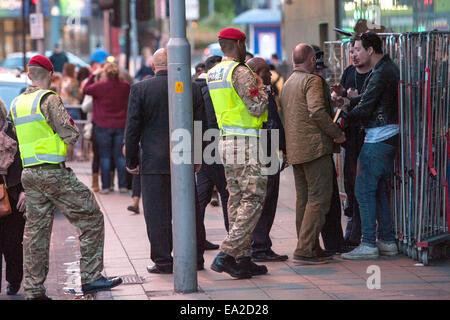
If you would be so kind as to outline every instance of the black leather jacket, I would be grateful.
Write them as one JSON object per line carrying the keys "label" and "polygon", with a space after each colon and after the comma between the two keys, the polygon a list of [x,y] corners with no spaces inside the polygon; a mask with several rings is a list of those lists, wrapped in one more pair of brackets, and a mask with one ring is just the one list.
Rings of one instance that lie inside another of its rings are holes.
{"label": "black leather jacket", "polygon": [[398,68],[388,55],[384,55],[366,79],[364,84],[363,91],[357,106],[350,111],[348,115],[349,122],[360,120],[365,128],[370,128],[379,127],[391,124],[398,124],[398,94],[399,72]]}

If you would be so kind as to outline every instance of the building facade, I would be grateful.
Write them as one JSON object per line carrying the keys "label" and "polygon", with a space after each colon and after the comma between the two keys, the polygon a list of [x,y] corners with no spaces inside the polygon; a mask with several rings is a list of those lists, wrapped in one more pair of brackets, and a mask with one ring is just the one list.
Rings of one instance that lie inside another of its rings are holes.
{"label": "building facade", "polygon": [[375,30],[379,26],[385,27],[385,32],[416,32],[436,30],[445,31],[450,30],[450,0],[313,0],[283,0],[282,5],[282,30],[284,55],[289,61],[295,45],[301,42],[316,44],[323,48],[323,42],[328,41],[338,40],[342,37],[334,31],[334,27],[338,27],[353,33],[357,21],[361,19],[367,20],[369,27],[373,25]]}

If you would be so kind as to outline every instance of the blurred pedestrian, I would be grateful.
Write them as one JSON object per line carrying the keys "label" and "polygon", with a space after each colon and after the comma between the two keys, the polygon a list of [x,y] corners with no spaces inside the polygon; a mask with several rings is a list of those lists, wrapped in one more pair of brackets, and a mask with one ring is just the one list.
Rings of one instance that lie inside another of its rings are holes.
{"label": "blurred pedestrian", "polygon": [[[110,63],[106,63],[103,68],[95,71],[90,77],[83,90],[84,93],[92,96],[93,100],[92,115],[92,122],[94,126],[95,137],[99,147],[102,186],[99,193],[108,194],[112,183],[110,171],[112,166],[112,158],[116,167],[119,183],[119,190],[122,194],[128,192],[128,187],[125,166],[125,159],[122,153],[122,145],[126,121],[128,100],[130,91],[130,85],[126,82],[119,79],[119,68],[116,64]],[[95,82],[95,76],[101,73],[102,71],[107,80]]]}
{"label": "blurred pedestrian", "polygon": [[97,62],[95,63],[103,64],[107,62],[107,59],[110,54],[104,49],[102,47],[100,43],[97,43],[95,51],[92,53],[90,58],[91,62]]}
{"label": "blurred pedestrian", "polygon": [[[70,63],[65,63],[63,67],[63,72],[61,81],[59,89],[57,93],[60,96],[67,111],[73,120],[81,120],[81,110],[78,106],[80,103],[81,94],[79,84],[76,77],[75,65]],[[70,145],[67,153],[68,161],[75,160],[74,153],[79,154],[81,149],[81,140],[74,145]]]}
{"label": "blurred pedestrian", "polygon": [[53,52],[51,56],[50,55],[50,60],[52,63],[54,67],[55,72],[62,73],[64,65],[64,64],[69,62],[69,60],[67,56],[62,50],[59,44],[55,44]]}
{"label": "blurred pedestrian", "polygon": [[200,62],[202,63],[198,63],[195,67],[195,73],[193,77],[193,79],[197,79],[201,74],[203,74],[207,72],[205,64],[205,63]]}
{"label": "blurred pedestrian", "polygon": [[[141,178],[140,174],[133,174],[132,177],[132,204],[127,207],[127,210],[135,213],[138,214],[140,213],[140,209],[141,187]],[[122,152],[124,156],[126,156],[126,152],[125,141],[124,143]],[[140,154],[140,149],[139,147],[138,154]]]}
{"label": "blurred pedestrian", "polygon": [[54,72],[56,73],[53,73],[51,85],[50,86],[50,90],[55,91],[53,92],[58,92],[59,88],[60,88],[62,79],[62,75],[60,73]]}
{"label": "blurred pedestrian", "polygon": [[[210,94],[221,133],[219,144],[222,154],[229,195],[228,205],[229,233],[222,243],[218,254],[211,265],[211,269],[217,272],[225,272],[235,278],[242,279],[264,274],[268,272],[266,266],[254,264],[251,260],[251,235],[260,217],[266,193],[267,177],[262,174],[262,165],[256,156],[258,147],[259,130],[267,119],[267,106],[268,100],[264,85],[261,78],[255,74],[244,64],[247,52],[245,43],[246,35],[238,29],[227,28],[220,31],[218,38],[224,56],[221,62],[208,72],[207,81]],[[234,158],[240,151],[244,157],[238,156],[239,163],[235,163]]]}
{"label": "blurred pedestrian", "polygon": [[[127,162],[127,171],[133,174],[141,174],[141,185],[144,214],[151,251],[150,256],[155,265],[146,267],[149,273],[168,274],[173,273],[172,242],[172,226],[170,160],[168,82],[167,49],[160,49],[155,52],[153,59],[153,69],[155,73],[155,77],[134,84],[131,88],[127,120],[125,149]],[[199,233],[197,233],[197,270],[203,270],[203,242],[199,241]],[[194,120],[198,105],[202,103],[199,87],[197,92],[193,92]],[[198,215],[196,215],[196,225],[199,225]],[[139,155],[139,145],[141,151]]]}
{"label": "blurred pedestrian", "polygon": [[[196,207],[199,211],[198,213],[203,221],[208,203],[212,202],[213,193],[215,187],[217,188],[221,198],[222,208],[225,228],[228,233],[229,229],[229,226],[227,210],[227,206],[229,194],[226,188],[227,186],[223,164],[219,163],[208,164],[203,161],[200,169],[196,174],[196,189],[197,187]],[[200,87],[202,93],[204,104],[203,112],[204,112],[203,118],[204,120],[202,126],[203,130],[203,134],[209,129],[219,129],[217,121],[206,80],[207,75],[206,72],[201,74],[195,79],[195,83]],[[222,56],[210,56],[205,62],[205,68],[209,71],[222,60]],[[204,230],[204,222],[202,225],[202,230],[205,234],[205,250],[215,250],[219,248],[219,246],[206,240],[206,233]],[[218,140],[211,143],[217,144]]]}
{"label": "blurred pedestrian", "polygon": [[138,81],[144,80],[145,77],[150,76],[154,76],[154,74],[153,70],[151,66],[152,65],[153,57],[152,55],[151,55],[147,57],[144,64],[142,64],[141,68],[140,68],[135,77]]}
{"label": "blurred pedestrian", "polygon": [[[264,202],[261,215],[257,224],[252,234],[252,260],[257,262],[276,261],[284,261],[288,259],[288,255],[279,255],[272,250],[272,242],[270,238],[270,233],[274,220],[277,208],[279,190],[281,166],[277,163],[277,170],[275,174],[268,175],[266,196]],[[263,129],[268,129],[267,142],[267,150],[272,153],[272,137],[273,131],[278,130],[279,139],[276,151],[277,153],[281,151],[285,157],[286,151],[286,146],[284,128],[278,113],[278,108],[276,103],[270,86],[271,82],[271,73],[269,64],[262,58],[255,57],[246,62],[254,73],[260,76],[267,88],[268,100],[268,120],[263,125]],[[268,158],[274,155],[268,154]],[[278,159],[278,153],[275,158]]]}
{"label": "blurred pedestrian", "polygon": [[[6,216],[0,218],[0,262],[3,256],[6,264],[7,295],[16,295],[20,288],[23,277],[23,249],[22,244],[25,222],[23,215],[25,208],[25,194],[21,182],[22,166],[19,149],[17,143],[17,138],[15,135],[12,124],[7,119],[7,113],[6,106],[0,98],[0,185],[6,182],[7,192],[12,213]],[[1,273],[2,268],[0,263],[0,290],[1,288]]]}
{"label": "blurred pedestrian", "polygon": [[77,75],[75,70],[76,66],[71,63],[65,63],[63,69],[62,78],[58,92],[69,114],[74,120],[81,120],[81,112],[79,108],[74,108],[68,106],[72,105],[78,105],[80,102],[81,95],[79,83],[77,79]]}
{"label": "blurred pedestrian", "polygon": [[73,171],[65,166],[67,145],[75,143],[79,136],[79,131],[64,106],[60,97],[49,90],[53,69],[50,60],[44,56],[36,55],[30,59],[28,66],[28,76],[33,84],[26,91],[14,100],[10,112],[15,128],[20,148],[23,168],[22,182],[26,195],[26,222],[23,241],[24,253],[24,287],[25,297],[30,300],[51,300],[46,295],[44,284],[49,268],[49,254],[52,222],[55,209],[63,213],[73,225],[80,229],[80,270],[82,290],[85,294],[109,289],[118,285],[123,281],[119,278],[108,279],[102,276],[103,264],[104,224],[103,215],[92,192],[78,180]]}
{"label": "blurred pedestrian", "polygon": [[[366,133],[364,143],[358,158],[358,166],[355,189],[357,200],[360,208],[362,232],[362,242],[358,247],[350,252],[342,254],[342,258],[354,260],[378,258],[380,254],[391,256],[396,255],[398,251],[394,236],[389,198],[388,184],[393,172],[393,165],[397,151],[399,134],[398,115],[398,95],[399,69],[387,54],[383,55],[383,44],[381,39],[375,32],[367,32],[356,38],[354,49],[360,62],[369,61],[372,71],[364,83],[363,93],[358,100],[357,106],[347,113],[347,122],[361,121],[364,126]],[[344,104],[343,109],[348,107]]]}
{"label": "blurred pedestrian", "polygon": [[301,43],[294,48],[292,59],[294,71],[284,85],[281,96],[282,110],[284,117],[288,163],[293,165],[297,198],[296,209],[296,225],[298,240],[297,246],[294,252],[294,259],[304,264],[320,264],[329,262],[327,258],[320,255],[319,236],[325,222],[325,217],[329,209],[332,195],[333,177],[333,166],[332,157],[334,142],[341,143],[345,141],[345,136],[337,124],[333,123],[331,103],[327,99],[329,94],[325,88],[323,79],[313,74],[316,66],[316,58],[314,49],[309,45]]}

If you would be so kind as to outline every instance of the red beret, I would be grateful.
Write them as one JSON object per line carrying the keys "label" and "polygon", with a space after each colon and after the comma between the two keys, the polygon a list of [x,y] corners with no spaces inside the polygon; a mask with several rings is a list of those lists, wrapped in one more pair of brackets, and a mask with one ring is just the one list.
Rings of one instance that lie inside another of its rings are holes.
{"label": "red beret", "polygon": [[226,28],[221,30],[218,36],[218,38],[222,38],[236,40],[246,40],[246,35],[241,31],[237,29],[233,28]]}
{"label": "red beret", "polygon": [[34,55],[29,61],[28,65],[31,66],[40,66],[46,69],[51,72],[55,71],[54,70],[52,63],[47,57],[40,55]]}

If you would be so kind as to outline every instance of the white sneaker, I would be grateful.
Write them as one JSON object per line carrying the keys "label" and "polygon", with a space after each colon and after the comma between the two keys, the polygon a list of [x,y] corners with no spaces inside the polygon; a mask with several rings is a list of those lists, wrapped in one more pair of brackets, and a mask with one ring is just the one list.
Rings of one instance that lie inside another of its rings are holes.
{"label": "white sneaker", "polygon": [[362,243],[358,247],[351,251],[347,253],[341,254],[341,258],[349,260],[360,260],[371,259],[375,259],[379,258],[379,251],[378,247],[372,247]]}
{"label": "white sneaker", "polygon": [[390,256],[394,256],[398,254],[398,248],[396,243],[394,242],[386,242],[382,240],[378,240],[377,242],[377,246],[379,250],[380,255]]}
{"label": "white sneaker", "polygon": [[110,190],[108,189],[102,189],[99,191],[100,194],[104,194],[105,195],[110,193]]}

